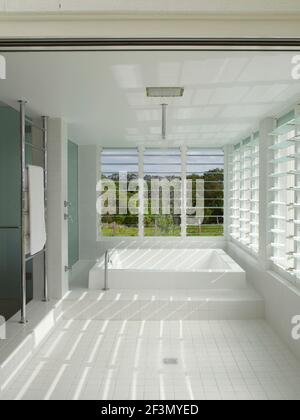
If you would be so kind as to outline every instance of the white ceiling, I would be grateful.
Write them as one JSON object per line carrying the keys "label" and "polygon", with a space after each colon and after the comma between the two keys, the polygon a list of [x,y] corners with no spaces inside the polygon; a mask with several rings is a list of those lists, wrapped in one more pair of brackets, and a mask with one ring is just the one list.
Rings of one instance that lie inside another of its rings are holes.
{"label": "white ceiling", "polygon": [[[300,99],[300,81],[293,80],[291,76],[293,52],[268,52],[168,51],[122,51],[95,52],[58,52],[4,53],[7,61],[7,80],[0,80],[0,100],[15,106],[18,98],[27,99],[29,112],[33,115],[46,115],[64,118],[69,124],[70,138],[81,144],[100,144],[104,146],[115,146],[181,144],[220,146],[237,141],[258,128],[259,120],[267,116],[277,116],[289,110]],[[145,86],[183,86],[185,90],[183,97],[168,101],[167,141],[161,141],[161,118],[160,101],[147,98],[145,94]]]}

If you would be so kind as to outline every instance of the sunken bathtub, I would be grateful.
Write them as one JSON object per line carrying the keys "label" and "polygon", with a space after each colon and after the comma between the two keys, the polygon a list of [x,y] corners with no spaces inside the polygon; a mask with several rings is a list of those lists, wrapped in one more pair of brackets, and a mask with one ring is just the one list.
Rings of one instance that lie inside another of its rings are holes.
{"label": "sunken bathtub", "polygon": [[[244,270],[229,256],[221,249],[115,249],[109,251],[110,259],[108,266],[108,287],[112,289],[233,289],[246,287],[246,278]],[[104,286],[105,259],[103,255],[89,272],[89,289],[102,289]]]}

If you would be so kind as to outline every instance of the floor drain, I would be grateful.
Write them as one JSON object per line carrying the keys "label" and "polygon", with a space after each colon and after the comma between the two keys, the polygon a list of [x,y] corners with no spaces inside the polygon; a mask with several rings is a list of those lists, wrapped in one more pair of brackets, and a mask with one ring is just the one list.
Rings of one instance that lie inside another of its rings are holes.
{"label": "floor drain", "polygon": [[164,364],[167,365],[174,365],[178,364],[178,359],[176,358],[164,358],[163,361]]}

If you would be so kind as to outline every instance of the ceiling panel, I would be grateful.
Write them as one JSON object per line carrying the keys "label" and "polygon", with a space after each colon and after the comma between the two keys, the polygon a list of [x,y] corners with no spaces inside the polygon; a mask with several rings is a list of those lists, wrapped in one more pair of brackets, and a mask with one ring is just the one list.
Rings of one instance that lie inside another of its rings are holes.
{"label": "ceiling panel", "polygon": [[[277,116],[293,107],[300,97],[300,83],[291,78],[291,62],[294,52],[196,51],[103,51],[99,52],[53,52],[5,53],[7,64],[7,80],[0,80],[0,99],[16,107],[18,98],[27,99],[29,112],[34,116],[41,115],[64,118],[69,124],[70,138],[81,144],[100,144],[104,146],[131,146],[139,144],[154,145],[172,145],[189,144],[203,146],[215,145],[219,146],[235,142],[258,128],[259,120],[267,116]],[[185,87],[184,97],[168,99],[146,98],[145,91],[146,86],[175,86]],[[161,141],[161,103],[167,101],[167,142]]]}

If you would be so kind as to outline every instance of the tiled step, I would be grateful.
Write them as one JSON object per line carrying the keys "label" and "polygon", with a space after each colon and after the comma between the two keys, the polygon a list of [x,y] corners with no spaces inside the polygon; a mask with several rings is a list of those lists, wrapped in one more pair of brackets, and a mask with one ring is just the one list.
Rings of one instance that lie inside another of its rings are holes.
{"label": "tiled step", "polygon": [[60,321],[62,315],[61,302],[52,301],[47,303],[38,301],[31,301],[27,306],[27,315],[28,323],[24,324],[19,324],[20,314],[18,313],[6,322],[6,340],[0,340],[0,396],[12,380],[16,377],[23,366],[30,358],[38,347],[46,338]]}
{"label": "tiled step", "polygon": [[259,319],[264,318],[264,301],[252,288],[241,290],[213,290],[206,291],[200,290],[110,290],[106,292],[86,290],[74,290],[65,298],[62,305],[64,319],[91,320],[123,320],[134,321],[147,320],[151,321],[168,320],[236,320]]}

